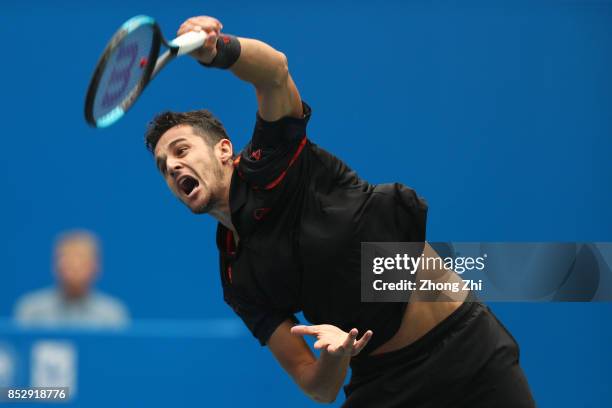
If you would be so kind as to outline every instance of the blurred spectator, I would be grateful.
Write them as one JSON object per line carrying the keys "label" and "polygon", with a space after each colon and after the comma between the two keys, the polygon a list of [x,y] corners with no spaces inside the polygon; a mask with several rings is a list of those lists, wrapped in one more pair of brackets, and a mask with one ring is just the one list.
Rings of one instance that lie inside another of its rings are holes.
{"label": "blurred spectator", "polygon": [[17,320],[21,323],[29,325],[47,326],[96,327],[117,327],[127,324],[129,317],[126,309],[121,302],[109,296],[93,290],[93,284],[100,268],[100,257],[98,241],[94,235],[86,231],[74,231],[61,235],[57,240],[54,253],[56,286],[40,290],[24,295],[17,303],[15,314]]}

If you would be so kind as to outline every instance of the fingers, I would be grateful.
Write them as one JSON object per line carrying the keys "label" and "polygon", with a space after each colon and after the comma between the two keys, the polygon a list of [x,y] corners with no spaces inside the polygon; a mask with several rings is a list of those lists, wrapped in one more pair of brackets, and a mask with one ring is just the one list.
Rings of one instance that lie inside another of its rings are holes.
{"label": "fingers", "polygon": [[370,330],[368,330],[353,346],[352,355],[354,356],[358,354],[368,343],[372,337],[374,333]]}
{"label": "fingers", "polygon": [[326,350],[329,345],[329,342],[325,340],[322,339],[317,341],[314,344],[314,348],[318,350],[325,348]]}
{"label": "fingers", "polygon": [[208,33],[208,35],[203,46],[207,49],[211,50],[216,47],[217,37],[218,34],[213,31],[213,32]]}
{"label": "fingers", "polygon": [[208,34],[214,32],[217,36],[224,26],[215,18],[207,16],[198,16],[196,17],[192,17],[186,20],[179,28],[177,32],[177,36],[179,36],[186,33],[186,32],[204,30]]}
{"label": "fingers", "polygon": [[295,335],[317,335],[319,331],[318,326],[296,325],[291,328],[291,333]]}
{"label": "fingers", "polygon": [[317,336],[317,340],[314,344],[314,349],[323,350],[332,355],[339,356],[356,356],[368,343],[374,333],[369,330],[357,341],[358,331],[356,328],[351,329],[347,334],[336,327],[328,325],[315,325],[311,326],[303,325],[296,325],[291,328],[291,333],[299,336],[310,335]]}
{"label": "fingers", "polygon": [[353,328],[346,336],[343,342],[336,346],[330,344],[327,348],[327,352],[334,355],[338,356],[347,355],[351,355],[356,338],[358,334],[358,329]]}
{"label": "fingers", "polygon": [[346,338],[342,346],[347,351],[352,349],[353,348],[358,334],[358,330],[356,328],[352,328],[354,329],[351,329]]}
{"label": "fingers", "polygon": [[192,31],[203,31],[207,34],[206,39],[202,47],[191,52],[190,55],[203,63],[209,63],[214,60],[216,53],[216,45],[218,37],[223,26],[220,21],[215,18],[207,16],[198,16],[187,19],[179,28],[177,32],[177,37]]}

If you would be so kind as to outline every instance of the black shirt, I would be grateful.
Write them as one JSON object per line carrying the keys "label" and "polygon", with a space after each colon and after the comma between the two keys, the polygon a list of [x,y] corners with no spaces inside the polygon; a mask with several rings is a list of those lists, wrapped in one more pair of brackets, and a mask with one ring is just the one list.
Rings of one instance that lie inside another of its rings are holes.
{"label": "black shirt", "polygon": [[240,239],[236,249],[231,231],[219,223],[217,234],[224,299],[242,319],[254,336],[264,345],[281,322],[287,319],[297,321],[293,315],[301,310],[311,324],[332,324],[347,332],[355,326],[361,334],[370,328],[375,334],[362,354],[366,355],[392,337],[399,328],[406,303],[360,303],[360,242],[410,241],[425,242],[427,204],[414,191],[398,183],[373,185],[362,179],[341,161],[306,138],[306,127],[312,111],[304,102],[304,119],[285,117],[275,122],[267,122],[258,115],[252,139],[236,160],[230,188],[230,205],[232,222]]}

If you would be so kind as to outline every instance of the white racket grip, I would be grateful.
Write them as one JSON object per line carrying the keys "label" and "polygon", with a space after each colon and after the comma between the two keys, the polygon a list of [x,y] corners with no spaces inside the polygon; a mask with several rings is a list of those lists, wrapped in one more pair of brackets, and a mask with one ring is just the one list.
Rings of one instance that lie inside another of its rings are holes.
{"label": "white racket grip", "polygon": [[180,56],[188,53],[202,46],[207,38],[207,34],[203,31],[191,31],[176,38],[170,42],[170,46],[174,47],[178,47],[177,56]]}

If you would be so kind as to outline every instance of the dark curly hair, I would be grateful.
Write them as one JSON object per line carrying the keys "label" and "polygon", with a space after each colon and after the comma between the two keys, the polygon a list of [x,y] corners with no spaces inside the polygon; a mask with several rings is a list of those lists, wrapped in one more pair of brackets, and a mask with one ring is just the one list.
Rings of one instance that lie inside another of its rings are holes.
{"label": "dark curly hair", "polygon": [[152,153],[162,135],[171,128],[178,125],[190,125],[209,145],[213,146],[220,140],[229,138],[223,125],[209,110],[200,110],[185,112],[173,112],[169,111],[163,112],[155,116],[151,122],[149,122],[145,135],[145,144],[147,149]]}

